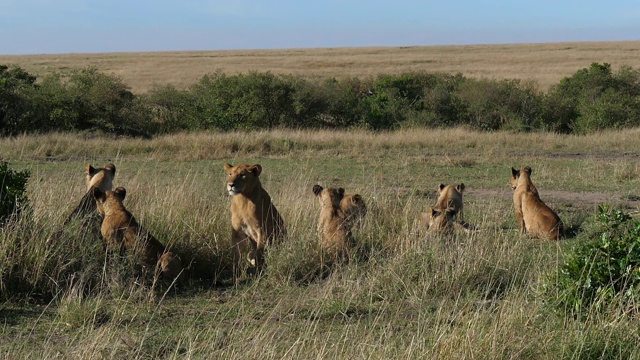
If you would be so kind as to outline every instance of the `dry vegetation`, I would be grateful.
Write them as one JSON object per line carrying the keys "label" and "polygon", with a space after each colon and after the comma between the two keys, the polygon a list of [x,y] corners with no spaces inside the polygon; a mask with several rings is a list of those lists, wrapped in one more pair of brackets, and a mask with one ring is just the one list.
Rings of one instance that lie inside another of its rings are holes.
{"label": "dry vegetation", "polygon": [[[430,131],[401,131],[392,133],[287,131],[181,134],[159,137],[152,140],[97,138],[59,134],[0,139],[0,155],[15,167],[32,171],[28,194],[34,206],[35,226],[0,234],[0,265],[15,263],[27,283],[40,282],[57,290],[50,299],[30,304],[16,300],[0,304],[0,357],[13,358],[396,358],[401,359],[454,358],[487,358],[553,359],[564,358],[638,358],[638,321],[614,305],[606,314],[592,313],[585,319],[574,319],[555,312],[546,304],[542,284],[562,259],[563,251],[587,237],[594,204],[584,200],[591,193],[601,193],[609,202],[637,212],[640,186],[640,130],[605,132],[587,136],[540,134],[479,133],[460,129]],[[113,161],[119,167],[114,185],[128,188],[127,206],[152,233],[178,251],[189,266],[187,281],[166,293],[131,281],[130,272],[107,266],[98,239],[69,236],[53,244],[45,243],[84,192],[82,170],[85,162],[101,164]],[[265,274],[232,288],[223,270],[230,260],[228,197],[225,191],[223,163],[242,161],[263,164],[263,182],[288,225],[289,237],[283,245],[270,250]],[[370,211],[355,236],[361,247],[348,265],[340,266],[326,279],[313,278],[319,259],[315,228],[319,209],[311,190],[316,183],[362,194]],[[508,182],[511,166],[530,165],[541,196],[578,235],[561,242],[542,242],[517,235]],[[465,182],[465,218],[483,231],[470,234],[460,233],[455,241],[426,236],[415,228],[416,215],[435,202],[434,191],[439,182],[453,183]],[[575,194],[571,199],[552,195],[554,191]],[[61,276],[76,266],[73,276]],[[93,291],[85,291],[94,278]]]}
{"label": "dry vegetation", "polygon": [[612,64],[614,69],[624,65],[640,68],[640,42],[594,42],[492,45],[362,48],[332,48],[310,49],[170,52],[83,54],[0,56],[0,64],[15,64],[40,77],[55,71],[64,72],[74,68],[94,66],[103,72],[119,76],[137,93],[145,92],[155,84],[172,84],[179,88],[184,88],[196,82],[205,74],[220,70],[228,74],[243,73],[250,71],[269,71],[279,74],[293,74],[316,79],[351,76],[361,77],[417,71],[460,73],[470,77],[497,79],[520,79],[536,82],[543,90],[594,62]]}

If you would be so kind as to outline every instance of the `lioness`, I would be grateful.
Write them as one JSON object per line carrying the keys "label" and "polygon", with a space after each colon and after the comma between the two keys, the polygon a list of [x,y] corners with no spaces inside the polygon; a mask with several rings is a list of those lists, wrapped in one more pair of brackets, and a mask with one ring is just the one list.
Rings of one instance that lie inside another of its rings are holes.
{"label": "lioness", "polygon": [[439,196],[436,203],[435,208],[440,209],[452,209],[454,212],[458,221],[462,224],[464,220],[463,217],[463,199],[462,195],[465,188],[464,182],[457,185],[448,185],[440,184],[438,188]]}
{"label": "lioness", "polygon": [[563,223],[556,213],[550,208],[540,199],[537,188],[533,184],[530,178],[532,171],[530,167],[527,166],[518,171],[512,167],[512,175],[510,181],[510,185],[514,191],[513,197],[514,207],[520,233],[523,234],[525,231],[532,236],[548,239],[560,239],[563,232]]}
{"label": "lioness", "polygon": [[345,195],[344,188],[324,188],[319,185],[314,185],[312,189],[314,194],[318,199],[321,205],[321,209],[318,223],[319,241],[321,246],[326,254],[333,259],[337,259],[345,256],[347,252],[354,244],[353,236],[351,231],[354,224],[366,214],[366,207],[362,198],[359,194],[353,194]]}
{"label": "lioness", "polygon": [[269,194],[263,189],[259,177],[262,171],[262,166],[258,164],[252,165],[240,163],[235,166],[226,163],[224,167],[228,175],[226,186],[227,191],[232,197],[230,206],[232,229],[232,234],[231,238],[234,249],[234,279],[239,277],[241,269],[241,255],[250,246],[248,257],[250,264],[259,271],[264,264],[264,248],[276,240],[286,236],[286,230],[284,222],[271,200]]}
{"label": "lioness", "polygon": [[160,273],[166,280],[174,280],[182,270],[182,265],[178,257],[171,252],[166,250],[165,246],[161,243],[147,231],[140,227],[131,213],[124,207],[123,202],[126,195],[126,189],[122,187],[104,192],[98,187],[92,187],[91,191],[96,201],[98,209],[103,216],[101,228],[101,233],[106,243],[108,248],[120,250],[122,253],[126,250],[133,251],[134,255],[141,260],[143,266],[149,268],[156,268],[156,274]]}
{"label": "lioness", "polygon": [[84,226],[88,226],[92,219],[97,221],[96,225],[102,220],[98,218],[98,215],[95,198],[90,190],[94,187],[99,189],[104,192],[113,189],[113,181],[116,172],[116,168],[114,164],[108,164],[101,168],[94,168],[89,162],[85,167],[85,172],[87,191],[76,208],[71,213],[64,222],[64,225],[68,224],[73,218],[81,218]]}

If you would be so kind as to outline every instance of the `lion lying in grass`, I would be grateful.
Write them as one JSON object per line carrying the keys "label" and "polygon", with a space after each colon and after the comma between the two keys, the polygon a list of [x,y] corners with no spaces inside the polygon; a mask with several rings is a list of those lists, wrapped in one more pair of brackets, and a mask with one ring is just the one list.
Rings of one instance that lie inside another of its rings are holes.
{"label": "lion lying in grass", "polygon": [[262,171],[262,166],[258,164],[251,165],[240,163],[235,166],[226,163],[224,167],[228,175],[226,186],[227,191],[232,197],[230,209],[231,214],[232,234],[231,238],[234,249],[234,278],[238,278],[241,272],[241,255],[250,247],[248,258],[251,265],[259,271],[264,264],[264,254],[265,248],[276,240],[286,237],[286,230],[284,222],[276,208],[273,204],[269,195],[262,187],[259,177]]}
{"label": "lion lying in grass", "polygon": [[108,248],[118,250],[122,253],[126,251],[131,251],[144,267],[155,270],[156,275],[161,275],[164,279],[171,280],[175,279],[183,269],[180,259],[171,252],[166,250],[165,246],[161,243],[147,231],[139,226],[132,214],[124,207],[123,202],[126,195],[126,190],[120,186],[114,190],[103,191],[98,187],[92,187],[91,191],[95,199],[98,209],[103,216],[101,227],[101,233]]}
{"label": "lion lying in grass", "polygon": [[563,233],[563,223],[556,213],[543,202],[540,197],[537,189],[533,184],[530,178],[532,171],[530,167],[527,166],[518,171],[512,167],[512,175],[510,181],[510,185],[514,191],[513,198],[515,212],[519,230],[521,234],[527,233],[532,236],[547,239],[560,239]]}

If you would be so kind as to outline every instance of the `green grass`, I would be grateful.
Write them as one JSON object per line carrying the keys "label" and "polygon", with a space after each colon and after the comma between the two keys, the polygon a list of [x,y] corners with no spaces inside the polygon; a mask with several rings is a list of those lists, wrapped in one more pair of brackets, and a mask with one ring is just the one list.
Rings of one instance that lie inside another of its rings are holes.
{"label": "green grass", "polygon": [[[637,320],[618,309],[579,320],[564,317],[547,306],[540,286],[548,273],[555,270],[565,251],[586,238],[594,206],[580,198],[587,192],[600,194],[637,211],[640,179],[637,161],[638,138],[615,132],[583,137],[538,134],[478,133],[459,130],[394,133],[278,132],[179,135],[151,140],[88,138],[61,135],[0,139],[0,153],[15,169],[32,171],[28,191],[34,217],[0,233],[0,357],[15,358],[481,358],[486,359],[639,358]],[[117,164],[115,185],[127,188],[126,206],[159,240],[175,249],[189,267],[182,282],[174,287],[137,278],[128,261],[104,253],[99,237],[81,236],[71,227],[55,242],[48,242],[85,191],[83,172],[85,162]],[[262,180],[288,225],[289,239],[268,252],[266,273],[231,287],[229,268],[231,262],[229,200],[224,188],[224,162],[262,163]],[[330,272],[320,268],[316,224],[319,209],[310,189],[316,183],[362,194],[370,211],[355,235],[359,245],[349,261]],[[563,242],[544,242],[517,235],[508,182],[511,166],[532,166],[532,178],[542,196],[576,234]],[[418,214],[435,203],[435,187],[440,183],[466,183],[465,218],[482,230],[472,234],[459,233],[454,242],[423,234],[415,227]],[[531,143],[530,150],[516,147],[520,143]]]}

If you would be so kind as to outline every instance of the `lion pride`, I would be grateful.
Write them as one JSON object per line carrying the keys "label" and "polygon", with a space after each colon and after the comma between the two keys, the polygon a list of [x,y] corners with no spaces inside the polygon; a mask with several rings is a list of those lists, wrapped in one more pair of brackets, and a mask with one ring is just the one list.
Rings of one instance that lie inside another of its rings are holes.
{"label": "lion pride", "polygon": [[167,280],[174,280],[182,270],[182,265],[179,258],[171,252],[166,250],[165,246],[146,230],[139,226],[132,214],[125,208],[123,201],[126,196],[126,189],[122,187],[104,192],[98,187],[92,187],[92,193],[96,201],[98,209],[103,216],[101,232],[108,248],[119,250],[121,253],[125,251],[132,251],[135,257],[140,259],[144,267],[153,269]]}
{"label": "lion pride", "polygon": [[540,197],[537,189],[533,184],[530,177],[532,170],[528,165],[519,170],[512,167],[512,175],[510,181],[510,185],[514,191],[513,198],[515,214],[521,235],[526,232],[532,236],[547,239],[560,239],[563,232],[563,223],[556,213],[543,202]]}
{"label": "lion pride", "polygon": [[231,238],[234,249],[234,278],[237,279],[242,269],[241,258],[243,253],[249,248],[248,259],[250,263],[255,269],[260,270],[264,264],[264,252],[266,247],[276,241],[286,236],[286,230],[284,222],[266,190],[262,187],[259,176],[262,172],[262,166],[258,164],[252,165],[244,163],[238,163],[237,165],[225,164],[224,168],[228,175],[226,183],[226,189],[232,198],[230,208],[231,216],[232,234]]}

